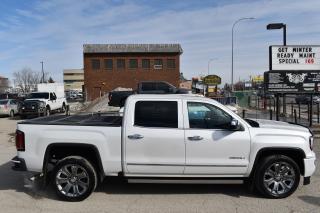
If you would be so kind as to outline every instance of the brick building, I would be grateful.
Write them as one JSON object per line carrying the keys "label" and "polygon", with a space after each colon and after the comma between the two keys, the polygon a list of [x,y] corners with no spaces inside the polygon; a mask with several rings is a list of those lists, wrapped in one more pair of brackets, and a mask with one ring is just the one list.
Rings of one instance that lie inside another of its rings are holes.
{"label": "brick building", "polygon": [[166,81],[178,87],[179,86],[180,64],[180,56],[183,52],[181,46],[178,44],[85,44],[83,48],[84,66],[84,85],[86,96],[88,100],[93,100],[101,95],[110,91],[118,87],[131,88],[136,89],[138,82],[143,81]]}

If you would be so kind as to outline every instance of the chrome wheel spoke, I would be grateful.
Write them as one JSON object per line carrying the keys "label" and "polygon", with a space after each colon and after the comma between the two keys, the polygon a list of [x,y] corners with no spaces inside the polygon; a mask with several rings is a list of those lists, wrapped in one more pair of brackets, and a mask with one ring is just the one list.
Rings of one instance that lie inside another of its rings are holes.
{"label": "chrome wheel spoke", "polygon": [[68,194],[72,186],[72,184],[68,182],[66,186],[61,190],[64,192],[66,193],[64,194]]}
{"label": "chrome wheel spoke", "polygon": [[78,167],[74,165],[72,165],[71,168],[72,175],[77,175]]}
{"label": "chrome wheel spoke", "polygon": [[59,184],[63,184],[68,182],[68,178],[62,178],[58,176],[57,179],[57,183]]}
{"label": "chrome wheel spoke", "polygon": [[87,175],[83,170],[83,172],[77,175],[77,176],[79,180],[87,177]]}
{"label": "chrome wheel spoke", "polygon": [[85,183],[81,181],[78,181],[78,185],[82,188],[82,191],[86,191],[88,187],[89,184]]}
{"label": "chrome wheel spoke", "polygon": [[73,185],[73,194],[76,196],[80,194],[80,192],[78,186],[79,185]]}
{"label": "chrome wheel spoke", "polygon": [[71,175],[66,166],[65,166],[61,168],[61,172],[68,177],[72,176]]}
{"label": "chrome wheel spoke", "polygon": [[275,181],[273,185],[272,191],[276,193],[278,192],[279,183]]}

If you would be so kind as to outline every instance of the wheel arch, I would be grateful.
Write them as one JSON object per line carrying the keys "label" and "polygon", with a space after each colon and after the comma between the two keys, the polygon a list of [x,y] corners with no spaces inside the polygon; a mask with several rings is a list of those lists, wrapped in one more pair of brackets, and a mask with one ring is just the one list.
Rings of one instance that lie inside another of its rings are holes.
{"label": "wheel arch", "polygon": [[271,155],[284,155],[291,158],[296,162],[299,167],[300,171],[300,174],[303,175],[304,173],[304,164],[303,160],[306,156],[304,152],[301,148],[295,147],[289,147],[291,148],[285,147],[267,147],[259,150],[256,155],[253,166],[250,173],[250,177],[253,177],[257,167],[260,161],[264,158]]}
{"label": "wheel arch", "polygon": [[101,158],[100,153],[98,149],[95,145],[91,144],[77,143],[51,143],[46,149],[44,158],[43,163],[43,174],[46,175],[48,171],[48,165],[52,160],[56,160],[56,162],[68,156],[73,156],[75,155],[80,156],[85,158],[90,162],[91,162],[94,167],[96,170],[100,181],[102,181],[103,180],[105,175]]}

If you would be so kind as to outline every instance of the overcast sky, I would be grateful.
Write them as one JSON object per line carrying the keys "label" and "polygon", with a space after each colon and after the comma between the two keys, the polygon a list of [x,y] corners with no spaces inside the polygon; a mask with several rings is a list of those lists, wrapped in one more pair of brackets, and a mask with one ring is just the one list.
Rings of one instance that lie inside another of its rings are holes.
{"label": "overcast sky", "polygon": [[232,24],[238,19],[244,17],[255,17],[254,20],[243,21],[237,24],[235,28],[234,65],[235,79],[249,79],[249,76],[261,74],[268,69],[268,46],[274,44],[282,44],[282,30],[266,31],[266,24],[273,22],[282,22],[287,24],[287,44],[320,44],[320,0],[315,0],[194,0],[1,0],[0,9],[0,75],[12,78],[12,72],[28,67],[36,71],[41,71],[40,61],[44,61],[44,68],[56,81],[62,81],[62,69],[83,67],[83,43],[180,43],[184,51],[181,57],[181,70],[187,78],[207,73],[208,59],[217,58],[211,65],[210,73],[221,75],[223,82],[230,82],[231,64],[231,32]]}

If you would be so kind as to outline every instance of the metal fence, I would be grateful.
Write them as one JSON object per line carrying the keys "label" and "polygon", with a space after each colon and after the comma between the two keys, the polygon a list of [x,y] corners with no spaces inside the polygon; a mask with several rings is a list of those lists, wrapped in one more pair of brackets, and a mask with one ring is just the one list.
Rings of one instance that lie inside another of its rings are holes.
{"label": "metal fence", "polygon": [[224,105],[228,105],[237,104],[237,97],[213,97],[215,98],[211,98],[213,99]]}
{"label": "metal fence", "polygon": [[[279,115],[278,120],[282,121],[295,123],[307,126],[311,126],[320,123],[320,103],[313,103],[315,102],[303,104],[297,103],[291,100],[291,102],[283,104],[283,99],[279,104]],[[249,101],[249,107],[244,109],[241,113],[242,117],[246,118],[259,119],[264,119],[275,120],[277,119],[276,112],[277,108],[276,106],[276,102],[274,98],[263,98],[255,96],[250,96]]]}

